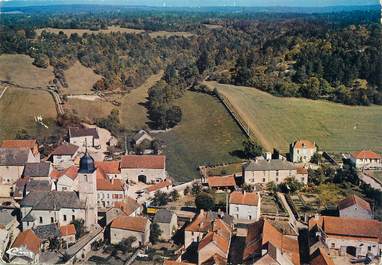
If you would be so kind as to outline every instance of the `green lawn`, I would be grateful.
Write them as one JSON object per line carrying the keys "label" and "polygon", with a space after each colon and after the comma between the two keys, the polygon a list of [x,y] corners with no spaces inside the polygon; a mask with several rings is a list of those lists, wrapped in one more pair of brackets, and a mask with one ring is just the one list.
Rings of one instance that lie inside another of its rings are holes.
{"label": "green lawn", "polygon": [[239,128],[219,100],[209,95],[189,91],[179,100],[178,104],[182,107],[183,115],[181,123],[169,132],[163,133],[156,135],[159,139],[163,140],[166,146],[164,151],[167,156],[167,169],[170,175],[178,181],[185,181],[200,177],[197,169],[198,165],[214,164],[239,161],[238,158],[230,154],[230,152],[241,149],[245,137]]}
{"label": "green lawn", "polygon": [[220,93],[227,97],[230,102],[235,108],[236,112],[248,123],[250,128],[254,133],[256,137],[266,149],[278,148],[282,151],[287,151],[290,143],[297,139],[302,138],[315,141],[322,150],[337,152],[342,151],[351,151],[363,149],[372,149],[378,151],[382,151],[382,106],[348,106],[321,100],[312,100],[300,98],[294,98],[276,97],[269,94],[253,88],[218,84],[214,82],[205,82],[211,87],[216,87]]}
{"label": "green lawn", "polygon": [[[25,129],[30,135],[42,137],[53,133],[56,127],[55,123],[56,115],[56,111],[54,102],[52,96],[47,92],[36,90],[26,89],[22,89],[10,86],[3,96],[0,100],[0,140],[5,139],[14,139],[17,132],[21,129]],[[42,115],[44,122],[50,127],[47,129],[35,123],[34,118],[37,115]],[[0,87],[0,91],[2,91],[3,87]]]}

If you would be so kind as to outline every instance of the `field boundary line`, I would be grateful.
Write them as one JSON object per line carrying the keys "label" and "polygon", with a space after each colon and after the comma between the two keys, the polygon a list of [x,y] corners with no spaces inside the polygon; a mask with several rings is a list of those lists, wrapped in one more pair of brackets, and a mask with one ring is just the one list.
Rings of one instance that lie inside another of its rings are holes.
{"label": "field boundary line", "polygon": [[0,100],[8,88],[8,86],[5,86],[5,87],[1,94],[0,95]]}

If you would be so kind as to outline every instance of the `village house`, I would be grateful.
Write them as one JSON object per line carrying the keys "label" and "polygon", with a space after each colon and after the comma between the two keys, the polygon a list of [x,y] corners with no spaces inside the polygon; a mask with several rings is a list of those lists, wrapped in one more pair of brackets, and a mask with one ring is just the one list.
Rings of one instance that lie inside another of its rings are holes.
{"label": "village house", "polygon": [[49,224],[37,226],[32,228],[32,230],[35,234],[40,240],[41,244],[41,249],[45,251],[49,248],[51,240],[54,239],[59,239],[60,237],[60,232],[58,227],[56,223],[51,223],[53,224]]}
{"label": "village house", "polygon": [[233,191],[236,189],[236,185],[235,176],[233,175],[229,175],[227,176],[209,176],[207,179],[207,183],[209,187],[209,188],[217,190],[228,190]]}
{"label": "village house", "polygon": [[216,219],[213,223],[210,231],[203,237],[198,246],[198,264],[227,264],[228,257],[230,248],[232,234],[231,227],[220,219]]}
{"label": "village house", "polygon": [[27,195],[20,203],[22,218],[22,228],[24,230],[38,226],[56,223],[60,225],[65,225],[70,224],[73,220],[80,219],[86,220],[84,208],[75,192],[55,191],[51,191],[47,192],[33,192]]}
{"label": "village house", "polygon": [[39,147],[37,141],[34,139],[30,140],[4,140],[0,146],[0,148],[4,148],[23,149],[29,149],[38,162],[40,159]]}
{"label": "village house", "polygon": [[7,252],[9,256],[9,261],[13,264],[38,264],[41,250],[41,241],[34,232],[30,228],[20,233],[17,237],[13,243],[11,247]]}
{"label": "village house", "polygon": [[49,179],[45,180],[35,180],[30,177],[22,177],[17,180],[14,186],[13,191],[13,199],[17,201],[21,200],[30,193],[33,192],[47,192],[52,190],[56,188],[55,187],[54,183]]}
{"label": "village house", "polygon": [[122,157],[121,164],[121,172],[122,178],[126,181],[131,181],[137,183],[140,181],[146,183],[150,183],[159,182],[166,179],[166,162],[165,164],[166,157],[162,155],[126,155]]}
{"label": "village house", "polygon": [[117,244],[124,239],[131,237],[135,237],[137,240],[134,242],[133,247],[143,246],[149,243],[150,230],[150,226],[151,222],[146,218],[138,216],[136,217],[125,216],[121,216],[112,221],[110,228],[110,238],[111,244]]}
{"label": "village house", "polygon": [[124,200],[122,202],[120,201],[115,202],[113,207],[110,208],[106,211],[105,216],[106,225],[109,225],[113,220],[122,215],[130,216],[133,217],[138,216],[142,213],[143,207],[136,201],[130,197],[126,196]]}
{"label": "village house", "polygon": [[317,248],[317,250],[312,253],[311,258],[310,265],[335,265],[335,264],[329,254],[327,249],[325,247],[321,247],[321,246]]}
{"label": "village house", "polygon": [[14,184],[22,175],[24,171],[25,165],[28,163],[39,162],[39,158],[34,157],[30,149],[21,148],[0,148],[0,178],[1,184],[10,185]]}
{"label": "village house", "polygon": [[366,201],[358,196],[354,194],[350,196],[349,196],[343,200],[338,203],[338,209],[340,218],[341,217],[347,217],[365,219],[373,219],[373,213],[370,204]]}
{"label": "village house", "polygon": [[99,134],[98,133],[97,128],[85,128],[71,127],[68,132],[69,136],[69,140],[70,144],[76,145],[80,148],[87,147],[96,147],[100,146],[99,138]]}
{"label": "village house", "polygon": [[382,156],[372,151],[364,150],[361,151],[350,153],[350,160],[354,166],[358,169],[382,169]]}
{"label": "village house", "polygon": [[19,224],[17,220],[17,217],[14,209],[8,209],[2,208],[4,209],[0,209],[0,257],[3,257],[5,253],[6,249],[7,246],[14,241],[17,236],[20,232],[18,228]]}
{"label": "village house", "polygon": [[158,191],[167,193],[171,191],[170,189],[172,186],[173,185],[171,180],[170,179],[166,179],[162,181],[149,186],[148,187],[144,189],[144,193],[145,192],[150,195],[153,195]]}
{"label": "village house", "polygon": [[296,140],[290,147],[290,157],[292,162],[297,163],[309,163],[314,154],[317,152],[317,148],[315,142],[311,142],[307,140]]}
{"label": "village house", "polygon": [[78,146],[67,143],[63,143],[54,149],[52,153],[50,154],[49,159],[53,164],[54,166],[62,168],[67,168],[75,164],[75,161],[78,156],[79,152],[79,148]]}
{"label": "village house", "polygon": [[[250,261],[258,261],[252,264],[271,264],[300,265],[300,251],[297,236],[291,235],[277,228],[273,223],[268,220],[260,219],[260,220],[250,225],[248,229],[248,234],[245,240],[245,247],[243,253],[243,261],[249,262]],[[270,263],[263,263],[268,262]]]}
{"label": "village house", "polygon": [[257,221],[260,217],[260,195],[255,192],[235,191],[230,194],[229,203],[229,214],[234,217],[235,222],[253,222]]}
{"label": "village house", "polygon": [[169,240],[170,240],[175,233],[177,229],[177,218],[176,214],[166,209],[159,209],[155,214],[153,222],[158,224],[161,231],[162,231],[160,239],[168,241]]}
{"label": "village house", "polygon": [[154,152],[154,150],[152,146],[154,139],[149,133],[144,130],[141,130],[135,134],[132,138],[132,142],[134,145],[136,152],[137,152],[145,154],[153,154]]}
{"label": "village house", "polygon": [[75,239],[76,232],[74,224],[70,224],[68,225],[64,225],[60,226],[59,231],[60,229],[60,236],[63,241],[67,244],[71,244],[76,242],[76,237]]}
{"label": "village house", "polygon": [[298,181],[302,183],[307,184],[309,180],[305,171],[300,174],[297,171],[297,167],[292,163],[285,160],[271,159],[273,160],[263,160],[257,159],[248,162],[243,165],[243,174],[244,182],[250,185],[261,184],[266,184],[272,182],[279,184],[283,182],[288,178],[294,178]]}
{"label": "village house", "polygon": [[154,139],[149,133],[142,129],[143,130],[138,131],[133,137],[133,141],[135,145],[140,145],[142,142],[147,141],[152,142]]}
{"label": "village house", "polygon": [[315,216],[309,220],[309,229],[311,237],[310,242],[311,240],[310,246],[320,241],[324,243],[329,249],[338,251],[339,255],[343,255],[348,254],[355,257],[364,257],[369,253],[375,256],[380,255],[382,247],[382,223],[378,221],[374,220],[327,216]]}
{"label": "village house", "polygon": [[122,179],[121,174],[120,161],[96,161],[95,164],[97,169],[100,169],[107,175],[108,179]]}
{"label": "village house", "polygon": [[29,163],[25,164],[25,167],[23,172],[22,177],[29,177],[35,180],[49,180],[50,174],[51,173],[53,169],[50,162],[42,161],[41,162],[33,163]]}
{"label": "village house", "polygon": [[111,180],[103,178],[97,178],[97,204],[99,208],[106,208],[113,207],[113,204],[114,206],[116,202],[122,202],[124,199],[126,195],[126,188],[124,183],[119,179],[111,179]]}
{"label": "village house", "polygon": [[53,171],[51,175],[51,177],[56,183],[56,190],[59,191],[78,191],[79,189],[79,182],[77,177],[78,175],[79,168],[76,166],[70,166],[70,167],[62,171]]}
{"label": "village house", "polygon": [[[220,219],[219,214],[214,212],[201,210],[199,214],[195,218],[184,230],[184,245],[186,249],[193,243],[199,243],[202,239],[210,230],[214,221]],[[233,222],[232,218],[228,215],[224,215],[222,218],[223,221],[230,226],[231,226]]]}

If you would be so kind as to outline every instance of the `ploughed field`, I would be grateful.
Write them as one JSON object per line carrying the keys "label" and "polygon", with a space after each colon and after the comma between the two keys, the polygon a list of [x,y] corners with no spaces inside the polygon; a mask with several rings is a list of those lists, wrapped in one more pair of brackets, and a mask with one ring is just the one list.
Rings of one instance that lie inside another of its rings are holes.
{"label": "ploughed field", "polygon": [[312,100],[300,98],[294,98],[276,97],[255,88],[220,84],[213,82],[205,82],[211,89],[216,88],[220,94],[224,96],[234,108],[234,110],[249,127],[251,131],[262,145],[267,149],[277,148],[284,152],[288,151],[289,144],[298,138],[307,139],[316,142],[321,150],[336,152],[345,151],[351,151],[363,149],[371,149],[382,152],[382,106],[351,106],[320,100]]}

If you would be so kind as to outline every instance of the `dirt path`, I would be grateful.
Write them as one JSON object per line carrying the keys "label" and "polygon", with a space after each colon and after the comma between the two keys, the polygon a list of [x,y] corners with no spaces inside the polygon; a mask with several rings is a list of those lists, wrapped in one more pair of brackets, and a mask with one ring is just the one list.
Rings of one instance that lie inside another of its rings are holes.
{"label": "dirt path", "polygon": [[0,100],[8,88],[8,86],[5,86],[3,90],[0,95]]}
{"label": "dirt path", "polygon": [[97,95],[71,95],[69,96],[66,97],[69,98],[84,100],[89,101],[94,101],[98,99],[102,99]]}

